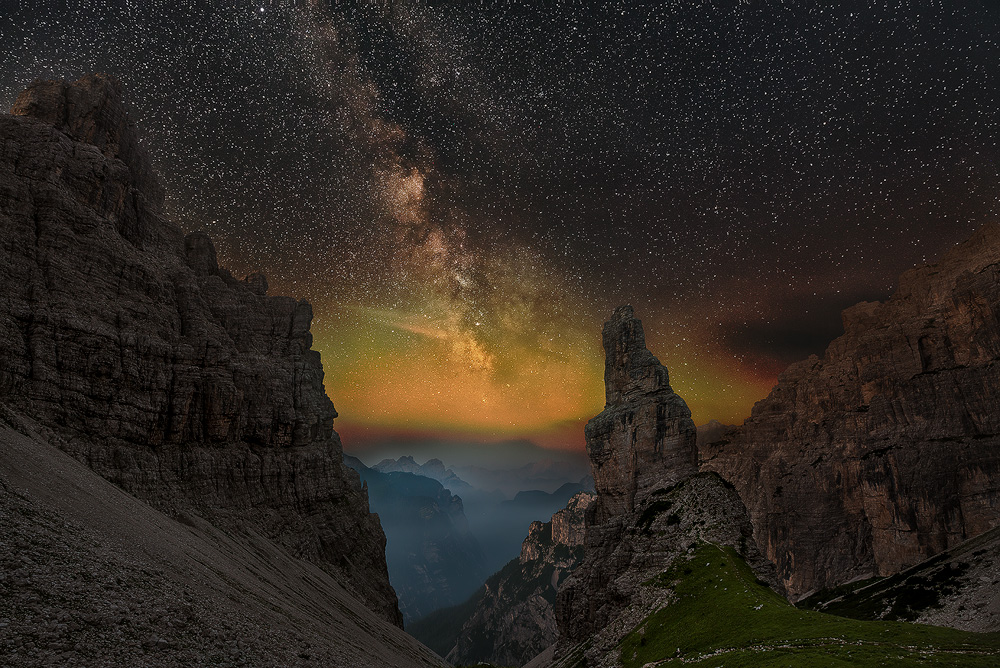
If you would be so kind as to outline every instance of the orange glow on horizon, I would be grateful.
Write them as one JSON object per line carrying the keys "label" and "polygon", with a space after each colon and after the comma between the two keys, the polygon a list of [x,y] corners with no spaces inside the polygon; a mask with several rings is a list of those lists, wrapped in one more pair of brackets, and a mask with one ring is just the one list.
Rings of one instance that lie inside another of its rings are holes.
{"label": "orange glow on horizon", "polygon": [[[341,416],[335,425],[350,449],[381,440],[465,439],[473,443],[525,438],[543,447],[558,450],[583,450],[585,423],[604,409],[603,354],[597,333],[568,332],[550,345],[534,348],[514,342],[486,347],[480,339],[443,321],[357,307],[349,309],[348,326],[317,330],[316,348],[323,353],[327,389]],[[649,347],[669,369],[672,387],[689,405],[696,425],[715,419],[727,424],[741,424],[754,403],[767,395],[775,379],[739,362],[731,353],[711,354],[710,340],[705,334],[679,338],[646,336]],[[351,340],[351,344],[337,349],[334,340]],[[358,326],[359,313],[368,319],[365,327]],[[650,322],[647,333],[658,328]]]}
{"label": "orange glow on horizon", "polygon": [[[557,354],[552,350],[533,350],[512,344],[510,351],[490,352],[476,338],[458,330],[451,332],[433,325],[417,325],[396,319],[380,328],[370,354],[333,361],[330,354],[329,333],[321,333],[315,346],[324,353],[327,389],[342,417],[338,422],[346,432],[362,434],[364,429],[473,436],[479,438],[531,438],[553,448],[582,446],[582,424],[603,407],[603,373],[597,365],[603,362],[577,340],[567,353]],[[579,424],[580,438],[573,438],[573,430],[564,428],[565,423]]]}

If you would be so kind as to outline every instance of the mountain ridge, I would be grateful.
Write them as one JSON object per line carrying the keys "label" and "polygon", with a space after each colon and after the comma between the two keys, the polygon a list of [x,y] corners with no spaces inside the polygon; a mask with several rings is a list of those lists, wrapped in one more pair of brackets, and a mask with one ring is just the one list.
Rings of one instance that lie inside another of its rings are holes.
{"label": "mountain ridge", "polygon": [[796,598],[850,580],[895,573],[1000,524],[1000,416],[995,409],[1000,392],[1000,224],[988,223],[936,262],[904,272],[894,295],[882,303],[863,302],[843,311],[844,333],[830,344],[823,358],[815,356],[787,367],[766,399],[757,403],[745,423],[701,448],[701,469],[716,471],[737,486],[753,517],[757,539],[777,566],[791,594]]}
{"label": "mountain ridge", "polygon": [[[266,279],[257,273],[238,280],[219,265],[211,239],[203,233],[183,234],[180,227],[163,215],[163,191],[122,99],[119,81],[97,73],[74,82],[36,81],[16,100],[12,114],[0,114],[0,375],[0,401],[7,423],[30,438],[41,453],[50,443],[143,504],[195,529],[229,536],[244,555],[265,555],[267,578],[279,578],[277,564],[324,573],[325,583],[345,590],[328,601],[369,620],[368,609],[385,624],[401,627],[403,621],[386,571],[384,535],[356,473],[343,466],[341,441],[332,426],[337,413],[325,392],[320,355],[311,348],[312,309],[306,301],[268,296]],[[417,646],[404,641],[400,664],[437,661]],[[160,658],[169,666],[170,651]]]}

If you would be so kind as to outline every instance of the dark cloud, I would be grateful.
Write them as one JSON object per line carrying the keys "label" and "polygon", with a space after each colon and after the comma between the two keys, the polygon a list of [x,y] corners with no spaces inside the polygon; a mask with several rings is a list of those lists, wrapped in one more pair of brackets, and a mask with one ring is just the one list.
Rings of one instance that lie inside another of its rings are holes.
{"label": "dark cloud", "polygon": [[822,357],[828,345],[843,332],[841,313],[845,309],[861,301],[877,301],[885,297],[882,293],[860,291],[847,294],[835,295],[825,294],[799,300],[777,311],[777,317],[733,325],[731,330],[725,333],[723,341],[730,349],[749,355],[762,363],[772,362],[771,369],[777,371],[791,363],[815,355]]}

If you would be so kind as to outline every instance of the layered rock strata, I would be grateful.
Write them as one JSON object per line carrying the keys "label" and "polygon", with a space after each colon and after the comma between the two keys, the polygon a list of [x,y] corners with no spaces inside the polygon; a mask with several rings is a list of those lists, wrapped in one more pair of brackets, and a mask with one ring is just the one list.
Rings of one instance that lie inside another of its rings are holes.
{"label": "layered rock strata", "polygon": [[332,426],[336,413],[323,388],[323,370],[309,331],[312,312],[306,301],[266,296],[266,281],[259,274],[239,281],[218,265],[212,241],[202,233],[186,235],[163,214],[163,190],[122,103],[120,83],[104,75],[90,75],[76,82],[37,81],[17,99],[11,115],[0,115],[0,403],[53,431],[66,451],[121,488],[172,514],[196,513],[236,535],[257,531],[328,571],[386,620],[402,623],[386,571],[383,533],[356,475],[342,466],[340,441]]}
{"label": "layered rock strata", "polygon": [[714,473],[697,473],[694,425],[685,402],[669,386],[667,369],[646,349],[641,325],[629,307],[620,307],[604,328],[608,406],[586,426],[587,444],[598,494],[586,513],[585,558],[559,591],[555,612],[560,636],[554,654],[559,665],[617,665],[617,643],[644,618],[670,602],[670,591],[649,583],[679,558],[692,553],[701,542],[733,547],[751,566],[760,579],[781,590],[774,569],[754,544],[749,517],[734,488]]}
{"label": "layered rock strata", "polygon": [[787,368],[767,398],[757,403],[745,424],[702,448],[703,469],[716,471],[735,484],[750,511],[757,540],[777,568],[793,598],[845,581],[897,572],[1000,524],[1000,315],[1000,224],[988,224],[935,263],[903,273],[896,293],[884,303],[861,303],[843,312],[844,335],[832,342],[822,358],[814,356]]}

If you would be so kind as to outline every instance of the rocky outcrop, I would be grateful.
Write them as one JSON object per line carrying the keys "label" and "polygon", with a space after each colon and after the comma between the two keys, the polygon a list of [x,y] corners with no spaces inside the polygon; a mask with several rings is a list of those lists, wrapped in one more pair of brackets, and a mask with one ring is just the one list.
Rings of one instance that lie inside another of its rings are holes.
{"label": "rocky outcrop", "polygon": [[629,307],[620,307],[603,329],[606,360],[607,408],[587,425],[586,434],[598,495],[586,512],[585,558],[559,591],[556,610],[559,638],[554,657],[560,665],[617,665],[616,646],[638,623],[670,601],[670,591],[651,584],[653,578],[704,543],[730,547],[752,567],[758,578],[780,589],[774,569],[755,546],[749,517],[734,488],[714,473],[696,473],[695,427],[685,402],[669,387],[667,371],[645,347],[641,324]]}
{"label": "rocky outcrop", "polygon": [[937,262],[904,273],[896,293],[884,303],[861,303],[843,312],[844,335],[831,343],[822,359],[815,356],[787,368],[768,397],[757,403],[745,425],[702,448],[703,469],[717,471],[736,485],[753,518],[757,541],[775,563],[792,597],[855,579],[895,573],[1000,524],[1000,300],[1000,224],[988,224]]}
{"label": "rocky outcrop", "polygon": [[[596,496],[582,491],[571,498],[566,507],[553,515],[551,521],[551,531],[553,543],[573,548],[584,544],[586,528],[585,523],[585,512]],[[522,562],[524,558],[524,551],[522,545]]]}
{"label": "rocky outcrop", "polygon": [[[692,554],[703,543],[732,547],[752,567],[758,578],[773,588],[782,591],[772,564],[763,557],[754,542],[749,517],[735,490],[716,474],[703,473],[691,476],[678,483],[656,490],[632,511],[616,518],[612,524],[592,533],[589,525],[584,559],[559,591],[556,612],[559,633],[556,657],[563,659],[578,653],[587,660],[580,665],[618,665],[607,657],[639,622],[670,602],[670,592],[649,583],[678,560]],[[578,665],[575,659],[565,665]]]}
{"label": "rocky outcrop", "polygon": [[522,544],[521,555],[487,580],[484,586],[465,604],[432,615],[408,628],[409,632],[457,665],[485,662],[495,665],[512,666],[522,665],[554,642],[557,637],[554,605],[557,592],[561,584],[582,559],[586,511],[595,498],[592,494],[581,492],[572,497],[566,507],[556,512],[548,522],[533,521]]}
{"label": "rocky outcrop", "polygon": [[696,429],[687,405],[670,387],[668,371],[646,347],[641,321],[635,318],[631,306],[618,307],[603,329],[602,336],[606,358],[605,369],[606,405],[603,411],[586,425],[585,433],[595,486],[599,497],[596,521],[628,512],[654,488],[679,481],[697,471]]}
{"label": "rocky outcrop", "polygon": [[[179,231],[175,226],[163,225],[150,214],[163,215],[164,189],[153,169],[148,153],[140,143],[138,132],[122,102],[121,85],[117,80],[101,75],[91,75],[73,83],[58,81],[37,81],[19,95],[10,112],[14,116],[36,119],[54,128],[68,137],[85,145],[88,150],[72,156],[82,162],[79,170],[70,169],[69,179],[83,178],[74,184],[80,193],[85,192],[94,206],[114,220],[117,230],[132,243],[164,241],[162,235],[166,235],[168,241],[176,241]],[[105,160],[90,154],[90,147],[97,149]],[[93,179],[92,169],[106,178]],[[44,146],[36,144],[33,148],[44,150]],[[45,141],[44,133],[35,139]],[[45,159],[40,153],[36,158]]]}
{"label": "rocky outcrop", "polygon": [[398,596],[400,608],[407,626],[434,611],[466,600],[483,582],[487,575],[483,552],[476,538],[470,533],[461,498],[442,487],[441,483],[425,476],[399,471],[384,473],[367,467],[354,457],[345,454],[345,462],[358,472],[368,491],[371,509],[378,514],[387,539],[386,556],[390,580]]}
{"label": "rocky outcrop", "polygon": [[928,560],[892,576],[861,581],[822,591],[800,602],[799,607],[818,610],[846,617],[867,620],[904,620],[983,633],[1000,632],[1000,526],[936,555]]}
{"label": "rocky outcrop", "polygon": [[340,441],[332,426],[336,413],[323,388],[323,368],[309,332],[312,310],[305,301],[266,296],[266,281],[258,275],[239,281],[218,265],[211,239],[200,233],[186,235],[162,214],[163,191],[123,106],[118,82],[104,75],[90,75],[74,83],[36,82],[16,100],[12,115],[0,115],[0,403],[57,434],[61,448],[122,488],[170,514],[194,513],[235,535],[261,534],[325,569],[386,620],[402,624],[386,571],[383,533],[355,474],[342,466]]}

